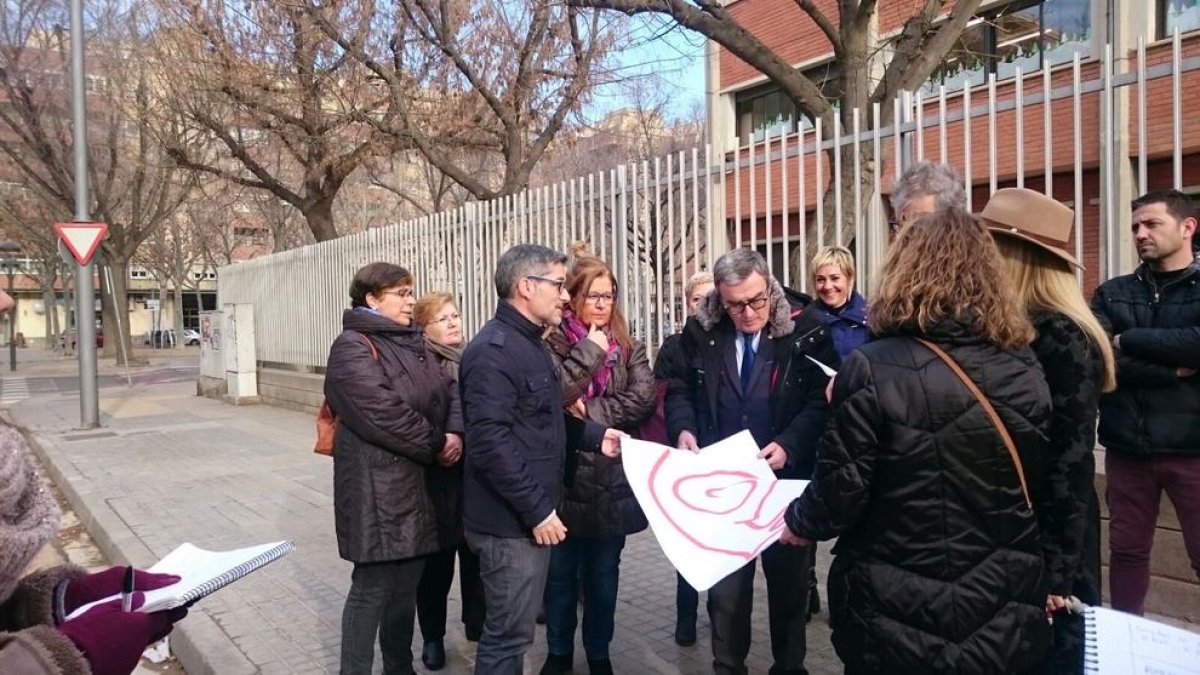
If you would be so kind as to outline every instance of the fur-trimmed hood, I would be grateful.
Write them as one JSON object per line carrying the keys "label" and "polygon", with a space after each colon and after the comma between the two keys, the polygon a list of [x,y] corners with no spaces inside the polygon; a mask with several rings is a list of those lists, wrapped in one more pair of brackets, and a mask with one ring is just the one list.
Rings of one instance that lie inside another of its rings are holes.
{"label": "fur-trimmed hood", "polygon": [[[774,340],[791,334],[794,329],[793,311],[805,308],[812,302],[812,298],[802,293],[783,287],[774,276],[769,276],[770,319],[767,325],[767,335]],[[699,305],[695,317],[700,327],[707,332],[713,330],[728,315],[721,302],[718,291],[715,287]]]}

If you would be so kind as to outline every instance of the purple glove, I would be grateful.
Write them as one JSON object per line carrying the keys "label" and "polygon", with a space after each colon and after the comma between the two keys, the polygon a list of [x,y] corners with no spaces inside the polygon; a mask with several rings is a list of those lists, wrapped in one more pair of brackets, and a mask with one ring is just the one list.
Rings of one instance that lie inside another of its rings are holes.
{"label": "purple glove", "polygon": [[[95,606],[79,617],[62,624],[58,629],[77,646],[89,664],[93,675],[129,675],[137,665],[143,651],[150,645],[168,635],[174,623],[186,616],[188,610],[181,608],[151,613],[144,613],[136,611],[122,612],[120,599]],[[145,595],[140,592],[135,592],[132,597],[134,611],[144,605]]]}
{"label": "purple glove", "polygon": [[[121,593],[126,567],[115,566],[94,574],[89,574],[67,582],[63,600],[64,617],[69,615],[81,606]],[[135,570],[134,591],[149,591],[169,586],[179,581],[180,577],[174,575],[153,573],[142,570]]]}

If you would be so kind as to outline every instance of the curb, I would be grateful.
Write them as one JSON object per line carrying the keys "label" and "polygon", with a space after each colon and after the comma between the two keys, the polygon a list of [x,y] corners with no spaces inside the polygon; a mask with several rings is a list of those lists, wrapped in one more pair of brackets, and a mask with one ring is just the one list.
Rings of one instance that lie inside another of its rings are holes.
{"label": "curb", "polygon": [[[90,490],[85,477],[69,476],[56,461],[57,444],[13,420],[11,411],[3,411],[0,418],[22,434],[45,467],[49,477],[62,492],[74,512],[102,552],[112,563],[148,567],[157,561],[157,557],[143,544],[118,515],[104,504],[94,510],[84,497]],[[241,652],[208,614],[194,611],[171,632],[170,648],[189,675],[250,675],[260,672]]]}

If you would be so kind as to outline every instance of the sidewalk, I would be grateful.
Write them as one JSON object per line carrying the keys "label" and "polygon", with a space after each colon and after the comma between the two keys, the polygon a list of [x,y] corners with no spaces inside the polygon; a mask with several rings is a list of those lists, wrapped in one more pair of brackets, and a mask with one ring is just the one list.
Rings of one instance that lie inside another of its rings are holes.
{"label": "sidewalk", "polygon": [[[315,424],[311,416],[266,406],[235,407],[195,396],[193,381],[101,389],[102,430],[78,431],[78,398],[67,393],[36,396],[12,405],[8,413],[14,423],[28,430],[50,473],[104,553],[116,564],[149,565],[184,541],[209,549],[228,549],[282,539],[293,539],[298,551],[200,602],[172,636],[172,647],[189,675],[337,672],[341,605],[349,585],[350,564],[338,559],[333,529],[331,461],[311,453]],[[675,577],[649,531],[630,537],[625,548],[612,659],[617,673],[711,673],[708,620],[701,618],[697,645],[683,649],[673,643]],[[471,673],[475,645],[462,638],[457,583],[451,594],[446,642],[449,674]],[[831,646],[825,613],[809,624],[809,671],[817,675],[842,672]],[[747,663],[752,673],[765,673],[770,665],[764,581],[760,572],[756,580],[755,641]],[[527,656],[525,673],[536,673],[545,655],[544,632],[539,628],[533,651]],[[419,630],[413,641],[414,664],[421,673]],[[576,647],[577,672],[586,673],[582,645]],[[827,546],[819,560],[822,580],[829,561]]]}

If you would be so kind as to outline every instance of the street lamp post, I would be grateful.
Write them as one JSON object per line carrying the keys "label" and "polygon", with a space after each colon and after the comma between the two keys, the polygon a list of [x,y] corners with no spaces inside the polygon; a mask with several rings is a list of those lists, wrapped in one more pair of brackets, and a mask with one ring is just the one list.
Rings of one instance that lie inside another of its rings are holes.
{"label": "street lamp post", "polygon": [[[18,243],[11,241],[0,242],[0,252],[4,257],[8,283],[8,295],[16,300],[14,292],[14,275],[17,261],[16,257],[21,251],[21,247]],[[16,355],[15,328],[17,306],[14,306],[9,318],[9,336],[10,370],[15,372],[17,368]]]}

